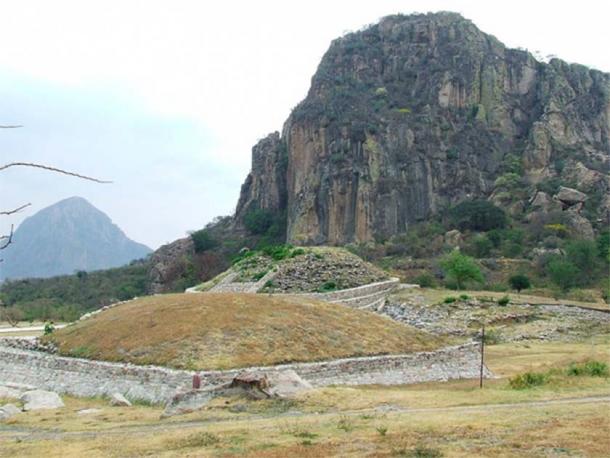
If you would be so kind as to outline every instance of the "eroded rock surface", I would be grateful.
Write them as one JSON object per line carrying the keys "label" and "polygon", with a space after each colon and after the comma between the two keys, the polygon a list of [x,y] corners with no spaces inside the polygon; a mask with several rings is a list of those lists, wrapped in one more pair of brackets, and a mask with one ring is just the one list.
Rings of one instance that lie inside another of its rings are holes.
{"label": "eroded rock surface", "polygon": [[[254,147],[252,170],[242,188],[234,225],[240,227],[247,212],[260,208],[286,217],[288,241],[297,244],[339,244],[368,241],[406,232],[413,223],[425,220],[458,201],[494,196],[499,199],[502,193],[494,193],[496,179],[506,173],[505,163],[512,155],[522,167],[523,186],[533,186],[555,178],[565,185],[576,180],[578,190],[560,192],[561,202],[591,205],[587,218],[592,220],[610,218],[610,200],[602,200],[608,192],[610,109],[610,75],[553,58],[549,63],[538,62],[526,51],[508,48],[492,36],[482,32],[473,24],[454,12],[421,15],[390,16],[364,30],[334,40],[319,65],[308,94],[287,119],[280,135],[273,133]],[[528,212],[527,199],[506,206],[512,215]],[[535,203],[542,208],[552,205],[541,195]],[[582,192],[597,196],[585,201]]]}

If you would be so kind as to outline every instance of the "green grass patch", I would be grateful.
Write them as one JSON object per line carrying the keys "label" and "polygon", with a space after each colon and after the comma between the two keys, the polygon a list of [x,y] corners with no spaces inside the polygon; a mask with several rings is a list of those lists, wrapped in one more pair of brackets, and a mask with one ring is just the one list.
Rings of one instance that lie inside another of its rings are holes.
{"label": "green grass patch", "polygon": [[608,366],[606,363],[594,360],[590,360],[582,363],[574,363],[569,366],[567,370],[567,375],[572,376],[580,376],[603,377],[607,377],[610,375]]}

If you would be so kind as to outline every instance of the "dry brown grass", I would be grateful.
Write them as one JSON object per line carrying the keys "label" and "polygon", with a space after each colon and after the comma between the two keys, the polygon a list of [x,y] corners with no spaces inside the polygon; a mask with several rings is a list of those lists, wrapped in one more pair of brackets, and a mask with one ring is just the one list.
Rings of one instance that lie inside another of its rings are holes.
{"label": "dry brown grass", "polygon": [[299,361],[312,361],[364,355],[404,353],[429,350],[442,346],[443,342],[437,338],[372,313],[301,297],[219,293],[175,294],[147,297],[112,308],[92,318],[58,331],[52,337],[64,355],[80,356],[112,361],[124,361],[139,364],[152,364],[191,369],[223,369]]}

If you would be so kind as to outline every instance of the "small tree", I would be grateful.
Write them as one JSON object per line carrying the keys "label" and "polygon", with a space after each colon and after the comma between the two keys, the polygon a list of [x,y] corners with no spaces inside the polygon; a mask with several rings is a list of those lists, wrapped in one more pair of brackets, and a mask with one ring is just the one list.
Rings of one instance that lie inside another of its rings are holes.
{"label": "small tree", "polygon": [[594,276],[599,265],[598,253],[598,248],[595,242],[588,240],[573,240],[566,247],[566,256],[567,260],[576,266],[580,272],[580,283],[583,284],[589,283]]}
{"label": "small tree", "polygon": [[450,215],[453,225],[461,230],[487,231],[504,228],[507,224],[508,220],[504,211],[490,202],[485,200],[476,200],[472,201],[466,201],[457,205],[450,210]]}
{"label": "small tree", "polygon": [[457,289],[463,289],[466,282],[471,281],[482,283],[484,280],[483,276],[479,268],[474,259],[468,256],[461,254],[459,250],[454,250],[441,261],[440,265],[447,277],[455,281]]}
{"label": "small tree", "polygon": [[580,269],[571,262],[560,257],[556,257],[549,262],[548,267],[548,273],[552,281],[564,291],[567,291],[578,284],[578,278],[580,274]]}
{"label": "small tree", "polygon": [[215,248],[220,243],[212,237],[207,229],[201,229],[190,234],[194,244],[194,248],[196,253],[202,253],[208,250]]}
{"label": "small tree", "polygon": [[527,289],[531,287],[531,283],[529,278],[523,274],[515,274],[510,277],[508,281],[511,288],[519,292],[524,289]]}
{"label": "small tree", "polygon": [[270,229],[274,222],[274,218],[272,213],[266,210],[261,209],[257,209],[249,212],[245,215],[244,220],[244,224],[246,228],[251,234],[256,235],[263,235]]}

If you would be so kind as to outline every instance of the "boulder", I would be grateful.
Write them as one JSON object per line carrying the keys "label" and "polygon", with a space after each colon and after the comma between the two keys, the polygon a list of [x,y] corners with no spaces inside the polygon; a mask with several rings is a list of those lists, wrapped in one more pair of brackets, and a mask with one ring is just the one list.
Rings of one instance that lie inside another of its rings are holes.
{"label": "boulder", "polygon": [[64,404],[59,395],[54,392],[42,390],[32,390],[24,393],[20,398],[21,402],[24,404],[23,411],[49,409],[54,409],[64,407]]}
{"label": "boulder", "polygon": [[582,238],[588,240],[592,240],[596,237],[592,226],[589,220],[580,215],[575,211],[567,211],[563,213],[566,215],[566,224],[572,233],[579,238]]}
{"label": "boulder", "polygon": [[184,414],[199,410],[204,407],[216,397],[223,396],[245,395],[252,399],[259,400],[273,397],[286,398],[293,397],[296,393],[312,388],[311,384],[304,380],[293,370],[263,372],[255,371],[248,371],[240,373],[229,383],[217,386],[191,390],[176,394],[166,405],[161,418]]}
{"label": "boulder", "polygon": [[196,389],[178,393],[168,401],[160,418],[165,418],[177,415],[185,414],[199,410],[206,406],[208,403],[216,397],[226,394],[229,384],[225,384],[218,387],[209,387],[201,389]]}
{"label": "boulder", "polygon": [[458,247],[459,247],[462,242],[462,235],[460,231],[456,229],[449,231],[445,233],[444,238],[444,243],[448,246],[453,248]]}
{"label": "boulder", "polygon": [[21,410],[13,404],[6,404],[2,406],[0,406],[0,420],[5,420],[17,414],[21,413]]}
{"label": "boulder", "polygon": [[125,398],[121,393],[115,392],[117,393],[113,393],[110,397],[110,405],[113,406],[123,406],[128,407],[132,405],[130,401]]}
{"label": "boulder", "polygon": [[561,202],[568,207],[576,204],[585,202],[588,199],[586,194],[575,189],[562,186],[560,186],[556,195],[555,193],[554,199]]}
{"label": "boulder", "polygon": [[5,386],[0,386],[0,398],[7,398],[18,399],[21,395],[21,391],[11,387]]}
{"label": "boulder", "polygon": [[529,204],[531,209],[547,213],[554,210],[560,210],[561,206],[558,202],[552,199],[547,193],[538,190],[530,200]]}
{"label": "boulder", "polygon": [[267,373],[267,378],[269,385],[267,391],[272,397],[289,398],[302,391],[312,389],[312,385],[308,382],[300,377],[294,370],[285,370],[283,371],[271,372]]}

